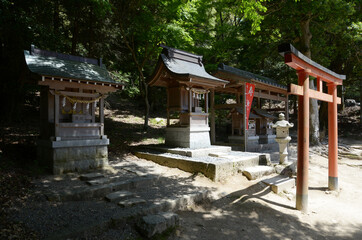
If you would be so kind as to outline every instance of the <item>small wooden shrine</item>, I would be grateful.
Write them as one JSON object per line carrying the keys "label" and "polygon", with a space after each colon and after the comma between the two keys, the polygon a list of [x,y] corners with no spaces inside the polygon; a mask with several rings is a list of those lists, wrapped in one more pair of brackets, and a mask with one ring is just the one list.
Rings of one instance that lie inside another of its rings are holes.
{"label": "small wooden shrine", "polygon": [[108,72],[100,59],[93,59],[69,55],[37,49],[32,46],[30,51],[24,51],[26,64],[30,72],[30,76],[41,86],[40,97],[41,98],[40,109],[41,114],[40,121],[40,135],[37,145],[38,158],[40,162],[50,168],[54,174],[60,174],[65,172],[85,170],[91,168],[101,167],[108,164],[108,150],[109,140],[104,133],[104,99],[107,93],[115,91],[123,86],[111,80]]}
{"label": "small wooden shrine", "polygon": [[[239,108],[234,108],[229,112],[228,117],[230,117],[232,121],[231,133],[232,134],[228,136],[228,139],[229,143],[240,143],[241,145],[245,145],[244,140],[245,138],[243,137],[244,131],[243,132],[244,126],[244,120],[243,122],[244,116],[244,111],[242,107],[237,107]],[[259,118],[260,120],[260,116],[255,114],[251,112],[249,116],[248,127],[248,128],[245,133],[247,134],[247,138],[248,150],[250,151],[255,150],[256,152],[257,148],[255,146],[259,144],[259,137],[256,133],[256,123]]]}
{"label": "small wooden shrine", "polygon": [[260,137],[260,143],[275,143],[275,139],[276,135],[275,136],[275,131],[272,127],[273,123],[273,121],[277,120],[277,118],[266,111],[261,109],[253,109],[252,112],[253,112],[261,117],[256,120],[256,132]]}
{"label": "small wooden shrine", "polygon": [[[275,136],[272,127],[272,122],[276,118],[264,110],[260,110],[261,106],[261,100],[268,101],[273,101],[284,102],[285,109],[277,109],[281,111],[285,111],[286,118],[288,119],[288,96],[287,87],[280,84],[274,80],[263,76],[239,69],[223,64],[219,64],[218,70],[214,74],[214,76],[230,82],[223,88],[217,87],[211,93],[212,99],[215,93],[222,93],[231,95],[235,95],[236,103],[228,104],[222,104],[214,105],[214,102],[211,102],[211,142],[214,143],[216,142],[215,110],[236,109],[242,109],[243,113],[234,119],[232,125],[242,127],[237,131],[241,131],[244,133],[238,135],[244,136],[243,143],[250,140],[249,134],[247,129],[243,127],[247,125],[247,112],[246,114],[247,97],[245,97],[251,93],[246,91],[247,85],[251,85],[255,86],[253,97],[256,101],[256,109],[254,111],[252,101],[247,105],[252,109],[249,116],[255,115],[260,116],[257,118],[249,117],[249,123],[253,124],[255,120],[255,128],[256,136],[259,136],[259,142],[253,140],[251,143],[244,144],[244,151],[258,151],[258,148],[254,148],[253,145],[263,144],[262,149],[269,149],[274,148],[275,142]],[[271,146],[267,146],[270,142]],[[233,136],[233,133],[229,138]]]}
{"label": "small wooden shrine", "polygon": [[[162,45],[163,50],[159,57],[158,63],[149,83],[150,86],[155,86],[166,87],[167,91],[167,124],[165,141],[166,145],[171,146],[189,148],[201,148],[211,146],[209,133],[210,129],[208,123],[209,110],[208,101],[208,92],[216,87],[222,87],[229,82],[209,75],[205,70],[202,61],[202,56],[193,54]],[[177,116],[178,121],[172,125],[170,120],[171,114]]]}
{"label": "small wooden shrine", "polygon": [[[244,113],[243,108],[239,107],[238,108],[234,108],[229,112],[228,117],[230,117],[232,121],[232,126],[231,135],[234,136],[236,131],[236,135],[240,135],[241,137],[244,133],[243,130],[244,126],[243,125],[243,121]],[[255,136],[256,134],[256,123],[261,117],[251,112],[249,116],[248,128],[246,131],[248,136]]]}

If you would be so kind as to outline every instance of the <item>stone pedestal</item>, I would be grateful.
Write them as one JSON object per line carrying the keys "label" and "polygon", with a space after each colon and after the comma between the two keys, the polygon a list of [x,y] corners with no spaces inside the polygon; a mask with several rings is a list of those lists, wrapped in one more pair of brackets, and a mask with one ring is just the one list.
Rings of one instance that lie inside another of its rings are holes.
{"label": "stone pedestal", "polygon": [[262,144],[269,144],[276,143],[275,139],[276,137],[276,135],[259,135],[259,143]]}
{"label": "stone pedestal", "polygon": [[54,174],[61,174],[67,172],[80,171],[89,170],[87,169],[102,167],[108,165],[108,151],[109,139],[105,138],[101,139],[77,140],[63,140],[59,141],[43,140],[38,140],[37,145],[37,153],[39,162],[51,169]]}
{"label": "stone pedestal", "polygon": [[[255,152],[259,151],[259,136],[248,136],[248,140],[247,141],[248,143],[247,148],[248,152]],[[229,143],[236,144],[244,145],[244,136],[236,135],[232,136],[228,136],[228,139]]]}
{"label": "stone pedestal", "polygon": [[206,148],[211,146],[210,137],[209,133],[211,128],[202,126],[201,127],[192,126],[194,127],[166,127],[165,145],[172,147],[178,147],[195,149],[196,148]]}
{"label": "stone pedestal", "polygon": [[275,140],[279,145],[280,165],[281,164],[287,163],[288,159],[288,153],[287,148],[289,141],[290,143],[291,137],[287,136],[289,137],[281,138],[276,138]]}

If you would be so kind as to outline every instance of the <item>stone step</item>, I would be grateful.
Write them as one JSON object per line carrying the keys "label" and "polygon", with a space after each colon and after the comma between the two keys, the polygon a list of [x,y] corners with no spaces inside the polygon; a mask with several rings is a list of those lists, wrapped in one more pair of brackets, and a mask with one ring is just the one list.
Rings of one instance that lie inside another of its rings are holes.
{"label": "stone step", "polygon": [[211,157],[224,157],[229,155],[228,151],[227,153],[225,152],[215,152],[207,154]]}
{"label": "stone step", "polygon": [[289,162],[284,162],[283,164],[279,164],[275,166],[276,173],[280,174],[281,175],[287,176],[291,176],[296,174],[297,166],[297,161],[298,160],[289,158],[288,161]]}
{"label": "stone step", "polygon": [[86,182],[89,185],[94,186],[106,184],[111,182],[111,179],[109,178],[100,178],[96,179],[90,180]]}
{"label": "stone step", "polygon": [[167,212],[172,211],[185,210],[192,206],[197,202],[208,200],[211,201],[211,196],[210,191],[205,190],[185,195],[176,198],[174,197],[167,197],[163,199],[154,200],[144,205],[140,204],[130,208],[117,208],[118,210],[113,212],[115,214],[108,219],[100,220],[96,218],[92,219],[91,218],[89,222],[80,224],[78,223],[76,227],[70,223],[68,228],[58,230],[51,232],[51,235],[47,235],[45,239],[78,239],[82,238],[87,239],[90,233],[95,232],[105,231],[109,229],[124,223],[143,216],[151,214],[156,214],[160,212]]}
{"label": "stone step", "polygon": [[119,202],[118,201],[118,205],[124,208],[131,207],[133,207],[137,205],[143,204],[147,203],[145,202],[147,201],[141,198],[133,198],[129,199],[123,200]]}
{"label": "stone step", "polygon": [[267,166],[256,166],[252,167],[249,167],[244,169],[242,173],[250,180],[254,180],[262,177],[263,176],[269,175],[273,173],[275,173],[275,169],[273,167]]}
{"label": "stone step", "polygon": [[263,183],[269,185],[274,193],[278,194],[285,191],[288,192],[295,186],[295,179],[286,177],[277,176],[272,178],[263,180]]}
{"label": "stone step", "polygon": [[89,181],[95,179],[104,178],[104,175],[102,173],[98,173],[96,172],[94,173],[83,174],[80,176],[80,180],[85,181]]}
{"label": "stone step", "polygon": [[110,183],[102,185],[94,186],[86,186],[82,188],[75,189],[69,188],[71,189],[67,189],[57,192],[52,192],[45,194],[49,201],[78,201],[87,200],[98,197],[103,197],[111,192],[123,190],[135,189],[141,186],[151,186],[159,179],[155,176],[147,176],[145,177],[137,177],[130,179]]}
{"label": "stone step", "polygon": [[170,212],[159,212],[161,213],[150,215],[144,216],[137,222],[137,226],[141,234],[148,238],[161,234],[169,229],[173,228],[179,225],[179,217],[176,213]]}
{"label": "stone step", "polygon": [[114,192],[106,195],[105,199],[108,201],[112,202],[116,202],[126,198],[130,198],[134,196],[135,194],[131,192],[127,191],[116,191],[118,192]]}

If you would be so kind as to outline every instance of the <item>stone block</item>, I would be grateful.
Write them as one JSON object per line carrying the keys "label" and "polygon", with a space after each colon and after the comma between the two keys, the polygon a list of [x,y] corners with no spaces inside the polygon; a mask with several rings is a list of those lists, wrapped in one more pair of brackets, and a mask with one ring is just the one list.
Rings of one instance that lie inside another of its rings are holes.
{"label": "stone block", "polygon": [[96,149],[96,158],[99,158],[104,159],[104,158],[108,159],[108,151],[107,146],[97,146]]}
{"label": "stone block", "polygon": [[179,217],[177,214],[170,212],[165,212],[154,215],[148,215],[143,217],[139,220],[137,224],[138,228],[143,235],[148,238],[150,238],[156,235],[157,234],[161,234],[167,230],[176,226],[179,224]]}
{"label": "stone block", "polygon": [[118,203],[118,205],[125,208],[127,207],[131,207],[142,204],[144,204],[147,202],[143,199],[139,198],[133,198],[129,199],[123,200]]}
{"label": "stone block", "polygon": [[271,186],[272,191],[277,194],[281,193],[279,192],[285,192],[283,191],[289,192],[295,185],[295,180],[294,178],[290,178],[285,180],[272,185]]}
{"label": "stone block", "polygon": [[108,201],[112,202],[116,202],[121,200],[127,198],[133,197],[135,194],[131,192],[127,191],[116,191],[118,192],[113,192],[107,195],[106,195],[105,199]]}
{"label": "stone block", "polygon": [[254,180],[259,178],[263,176],[271,174],[275,172],[275,170],[273,167],[265,166],[256,166],[254,167],[249,167],[244,169],[243,174],[250,180]]}
{"label": "stone block", "polygon": [[287,176],[291,176],[296,174],[297,169],[297,162],[295,161],[292,161],[281,164],[275,166],[276,172],[277,173],[281,175]]}
{"label": "stone block", "polygon": [[103,178],[104,176],[103,174],[99,173],[87,173],[89,174],[84,174],[80,176],[80,180],[85,181],[93,180],[94,179]]}
{"label": "stone block", "polygon": [[295,186],[295,180],[296,179],[287,177],[281,176],[277,176],[275,177],[263,180],[263,184],[264,183],[270,186],[273,192],[278,193],[285,191],[289,192],[288,191]]}
{"label": "stone block", "polygon": [[92,180],[86,182],[87,184],[93,186],[106,184],[110,182],[110,179],[108,178],[101,178]]}
{"label": "stone block", "polygon": [[211,146],[209,134],[210,128],[208,127],[195,127],[191,128],[187,127],[168,127],[166,129],[165,144],[169,146],[188,148],[202,148]]}

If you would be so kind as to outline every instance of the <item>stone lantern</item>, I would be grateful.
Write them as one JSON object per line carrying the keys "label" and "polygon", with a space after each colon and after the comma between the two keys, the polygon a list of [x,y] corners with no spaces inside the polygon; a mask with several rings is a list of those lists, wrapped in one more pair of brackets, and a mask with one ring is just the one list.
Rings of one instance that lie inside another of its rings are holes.
{"label": "stone lantern", "polygon": [[294,125],[293,123],[289,123],[289,122],[285,120],[285,117],[283,113],[279,113],[279,121],[278,121],[271,127],[276,128],[276,136],[275,140],[279,145],[280,160],[280,164],[284,164],[287,163],[287,157],[288,155],[287,146],[291,139],[289,135],[289,128],[293,127]]}

